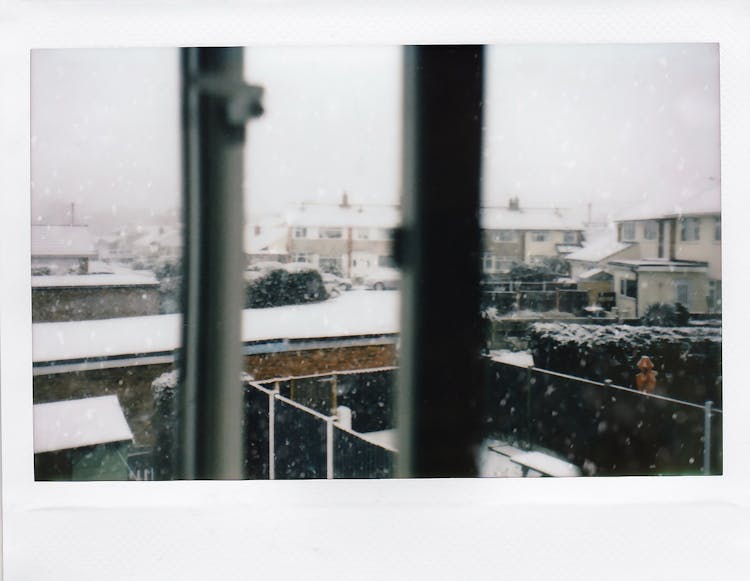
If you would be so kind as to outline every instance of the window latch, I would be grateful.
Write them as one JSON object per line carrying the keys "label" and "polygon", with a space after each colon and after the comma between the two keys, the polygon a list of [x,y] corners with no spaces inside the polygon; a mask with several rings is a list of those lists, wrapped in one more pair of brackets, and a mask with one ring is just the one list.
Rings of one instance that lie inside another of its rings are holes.
{"label": "window latch", "polygon": [[263,87],[255,85],[249,85],[242,82],[230,81],[220,78],[203,75],[193,81],[193,85],[200,93],[224,99],[225,117],[226,123],[233,127],[243,127],[250,120],[261,116],[264,112],[262,101],[264,91]]}

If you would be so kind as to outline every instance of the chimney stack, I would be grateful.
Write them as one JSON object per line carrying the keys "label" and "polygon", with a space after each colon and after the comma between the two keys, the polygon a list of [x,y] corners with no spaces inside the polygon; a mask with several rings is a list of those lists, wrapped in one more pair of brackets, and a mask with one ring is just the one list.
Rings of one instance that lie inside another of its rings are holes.
{"label": "chimney stack", "polygon": [[511,197],[509,200],[509,210],[516,211],[520,211],[520,206],[519,199],[516,195],[516,197]]}
{"label": "chimney stack", "polygon": [[350,207],[349,204],[348,195],[346,191],[344,191],[342,197],[342,202],[339,207],[346,208]]}

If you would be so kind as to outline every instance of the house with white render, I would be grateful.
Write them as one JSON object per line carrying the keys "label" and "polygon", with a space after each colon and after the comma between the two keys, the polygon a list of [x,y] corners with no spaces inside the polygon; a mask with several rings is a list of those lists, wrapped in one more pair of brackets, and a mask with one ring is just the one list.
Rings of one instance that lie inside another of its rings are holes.
{"label": "house with white render", "polygon": [[721,231],[720,188],[718,183],[712,182],[694,193],[680,197],[666,207],[642,208],[634,211],[616,221],[617,241],[622,244],[629,244],[638,249],[638,255],[611,257],[607,262],[607,270],[612,274],[618,309],[622,316],[640,317],[651,304],[659,302],[668,303],[680,303],[692,313],[721,313]]}

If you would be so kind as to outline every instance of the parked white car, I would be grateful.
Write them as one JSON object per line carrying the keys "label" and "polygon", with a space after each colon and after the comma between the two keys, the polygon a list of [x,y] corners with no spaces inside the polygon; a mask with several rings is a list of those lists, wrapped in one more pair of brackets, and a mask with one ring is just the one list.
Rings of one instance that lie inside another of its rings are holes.
{"label": "parked white car", "polygon": [[400,281],[401,275],[398,269],[386,267],[381,267],[371,270],[364,276],[363,281],[365,288],[377,290],[394,289],[398,289],[400,285]]}

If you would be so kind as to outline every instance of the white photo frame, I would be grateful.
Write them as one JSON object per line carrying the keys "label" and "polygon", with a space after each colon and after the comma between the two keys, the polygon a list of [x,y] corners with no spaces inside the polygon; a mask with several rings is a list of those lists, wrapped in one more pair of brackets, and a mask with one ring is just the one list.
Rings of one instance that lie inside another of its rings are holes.
{"label": "white photo frame", "polygon": [[[741,1],[722,3],[582,1],[389,3],[355,6],[342,2],[228,2],[220,7],[198,2],[84,2],[8,0],[0,11],[0,56],[4,80],[0,98],[0,172],[2,187],[0,335],[0,380],[2,388],[2,517],[3,569],[7,579],[272,578],[348,576],[359,579],[495,578],[513,575],[561,579],[744,578],[750,535],[750,430],[750,397],[742,367],[748,322],[744,291],[750,282],[743,257],[747,192],[750,181],[750,9]],[[427,480],[393,481],[34,483],[32,453],[31,318],[29,259],[29,182],[30,50],[47,47],[403,44],[432,43],[622,43],[719,42],[721,58],[722,200],[724,259],[724,369],[724,475],[712,477]]]}

